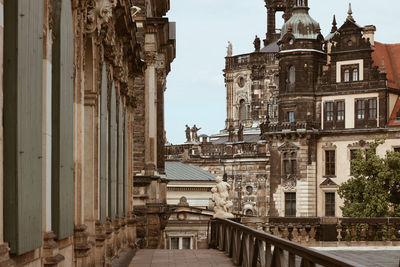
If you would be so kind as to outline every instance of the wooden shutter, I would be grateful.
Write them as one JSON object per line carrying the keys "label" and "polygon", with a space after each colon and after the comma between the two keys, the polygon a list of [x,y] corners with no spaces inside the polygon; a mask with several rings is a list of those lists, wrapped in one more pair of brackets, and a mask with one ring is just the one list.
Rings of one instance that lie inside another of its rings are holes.
{"label": "wooden shutter", "polygon": [[109,207],[108,211],[111,219],[114,219],[116,214],[117,208],[117,200],[116,202],[117,196],[117,138],[116,134],[117,130],[116,117],[116,103],[115,88],[114,83],[112,83],[110,95],[110,105],[109,128],[109,168],[108,199],[108,203]]}
{"label": "wooden shutter", "polygon": [[19,255],[40,247],[42,243],[42,130],[43,68],[43,13],[44,5],[43,0],[6,0],[4,8],[4,145],[4,240],[9,243],[11,253]]}
{"label": "wooden shutter", "polygon": [[108,112],[107,103],[108,99],[107,94],[107,76],[106,67],[103,63],[102,70],[101,86],[100,105],[100,220],[104,223],[107,216],[107,193],[108,171]]}
{"label": "wooden shutter", "polygon": [[73,193],[73,101],[74,79],[73,75],[74,71],[74,54],[72,10],[70,0],[52,0],[52,7],[53,33],[54,39],[52,53],[52,147],[52,228],[58,239],[63,239],[73,234],[74,216]]}

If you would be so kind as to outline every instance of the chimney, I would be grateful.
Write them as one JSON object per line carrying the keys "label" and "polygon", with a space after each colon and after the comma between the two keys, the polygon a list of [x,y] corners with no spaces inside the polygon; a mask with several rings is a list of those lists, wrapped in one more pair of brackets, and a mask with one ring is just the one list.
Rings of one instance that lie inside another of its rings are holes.
{"label": "chimney", "polygon": [[376,29],[377,28],[373,25],[368,25],[364,27],[363,32],[363,37],[367,39],[369,39],[370,42],[373,47],[374,45],[374,36]]}

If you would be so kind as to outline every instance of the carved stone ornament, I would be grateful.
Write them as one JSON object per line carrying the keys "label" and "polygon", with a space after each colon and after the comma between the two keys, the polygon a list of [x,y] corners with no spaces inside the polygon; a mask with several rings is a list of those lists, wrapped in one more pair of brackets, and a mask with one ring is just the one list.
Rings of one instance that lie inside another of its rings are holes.
{"label": "carved stone ornament", "polygon": [[86,29],[85,29],[87,33],[93,33],[97,29],[100,34],[100,32],[103,24],[108,23],[112,16],[113,10],[117,3],[117,0],[87,0],[87,16]]}
{"label": "carved stone ornament", "polygon": [[141,8],[136,6],[132,6],[130,9],[132,20],[134,22],[135,22],[135,18],[137,14],[141,11]]}
{"label": "carved stone ornament", "polygon": [[282,177],[282,187],[283,187],[285,191],[291,191],[295,190],[296,186],[296,178],[293,176],[288,176],[290,175]]}

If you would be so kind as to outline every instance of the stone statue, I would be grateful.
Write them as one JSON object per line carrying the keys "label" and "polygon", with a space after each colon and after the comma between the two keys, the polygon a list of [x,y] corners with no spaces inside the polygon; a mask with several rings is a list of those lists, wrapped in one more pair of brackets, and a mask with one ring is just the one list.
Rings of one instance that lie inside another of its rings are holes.
{"label": "stone statue", "polygon": [[260,52],[261,45],[261,41],[259,37],[256,35],[255,38],[254,42],[253,42],[255,49],[256,52]]}
{"label": "stone statue", "polygon": [[191,130],[192,134],[192,141],[195,142],[199,142],[199,139],[197,133],[201,128],[197,128],[197,127],[198,126],[194,125]]}
{"label": "stone statue", "polygon": [[185,142],[190,143],[191,141],[191,137],[190,133],[191,135],[191,130],[189,126],[187,125],[186,124],[186,128],[185,132],[187,141]]}
{"label": "stone statue", "polygon": [[235,130],[233,126],[234,125],[230,125],[228,129],[229,136],[228,138],[228,142],[234,142],[235,136],[234,130]]}
{"label": "stone statue", "polygon": [[229,195],[230,185],[227,183],[223,181],[221,177],[217,177],[216,180],[217,183],[215,187],[211,189],[212,195],[212,200],[214,204],[214,212],[215,210],[214,218],[220,218],[222,219],[233,218],[234,216],[231,212],[233,205],[232,201],[228,200]]}
{"label": "stone statue", "polygon": [[228,40],[227,55],[229,57],[231,57],[233,53],[232,43],[229,41]]}
{"label": "stone statue", "polygon": [[240,142],[244,141],[244,137],[243,134],[244,128],[242,124],[241,123],[238,131],[238,141]]}

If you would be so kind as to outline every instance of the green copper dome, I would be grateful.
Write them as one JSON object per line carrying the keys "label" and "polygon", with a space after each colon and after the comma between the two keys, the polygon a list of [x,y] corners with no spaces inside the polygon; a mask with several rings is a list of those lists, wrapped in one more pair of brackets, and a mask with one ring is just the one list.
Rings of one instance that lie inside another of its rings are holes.
{"label": "green copper dome", "polygon": [[317,22],[309,15],[308,11],[309,9],[307,0],[298,0],[294,7],[292,17],[283,25],[281,33],[281,39],[288,33],[293,34],[296,39],[311,39],[315,40],[320,34],[321,29],[319,23]]}

